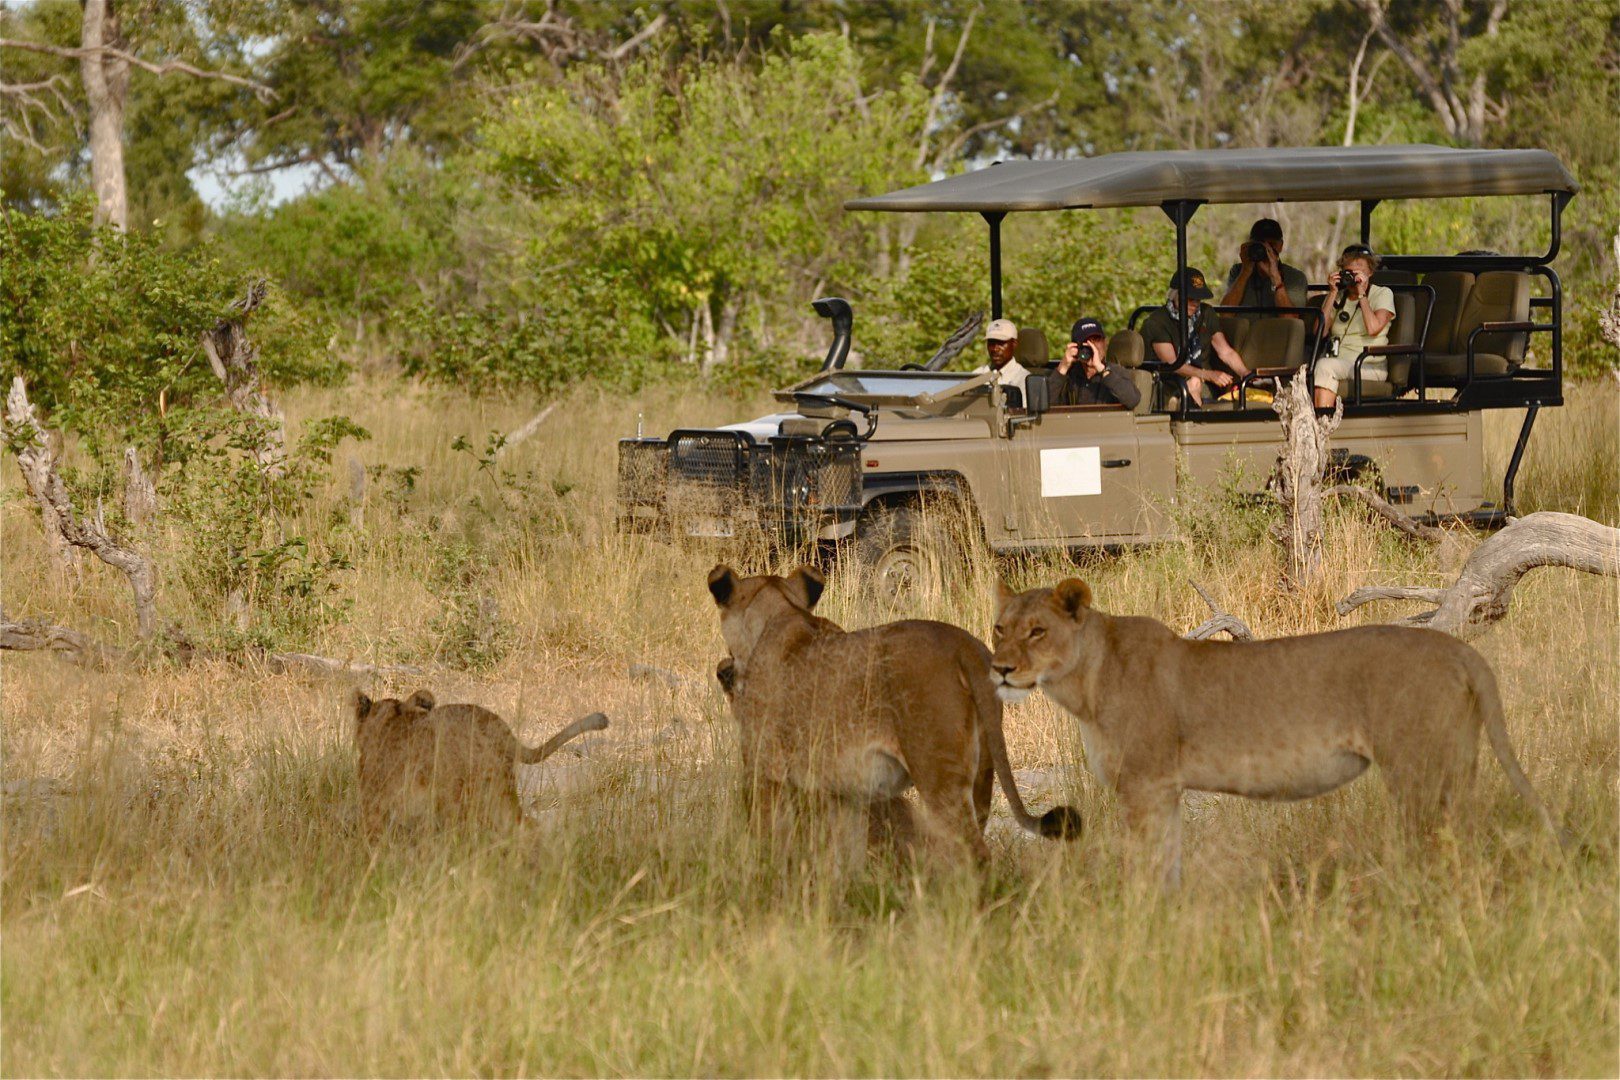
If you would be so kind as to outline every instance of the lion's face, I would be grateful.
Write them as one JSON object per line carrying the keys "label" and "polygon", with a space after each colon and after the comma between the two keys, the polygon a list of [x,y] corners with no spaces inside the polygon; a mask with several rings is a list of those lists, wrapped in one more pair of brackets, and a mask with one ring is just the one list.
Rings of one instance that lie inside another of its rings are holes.
{"label": "lion's face", "polygon": [[730,568],[722,563],[709,573],[708,587],[720,610],[722,635],[732,656],[741,662],[750,655],[761,634],[774,618],[785,613],[798,612],[807,616],[821,596],[825,580],[821,571],[806,565],[787,577],[771,575],[740,577]]}
{"label": "lion's face", "polygon": [[1069,579],[1052,588],[1039,588],[1016,594],[998,581],[996,620],[992,643],[991,677],[1000,699],[1013,703],[1023,699],[1037,686],[1068,673],[1076,661],[1075,639],[1091,604],[1090,588],[1079,579]]}

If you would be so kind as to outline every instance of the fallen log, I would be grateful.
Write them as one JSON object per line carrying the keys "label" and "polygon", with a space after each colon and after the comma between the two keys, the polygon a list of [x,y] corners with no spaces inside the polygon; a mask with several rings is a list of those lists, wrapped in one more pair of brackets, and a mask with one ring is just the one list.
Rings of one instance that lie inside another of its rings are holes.
{"label": "fallen log", "polygon": [[1427,627],[1462,637],[1472,636],[1506,616],[1514,587],[1525,574],[1538,567],[1559,566],[1605,576],[1620,576],[1620,530],[1577,515],[1543,511],[1517,519],[1473,549],[1453,585],[1443,588],[1408,586],[1374,586],[1355,590],[1335,605],[1342,616],[1367,603],[1386,600],[1418,600],[1434,605],[1433,609],[1408,616],[1400,623]]}

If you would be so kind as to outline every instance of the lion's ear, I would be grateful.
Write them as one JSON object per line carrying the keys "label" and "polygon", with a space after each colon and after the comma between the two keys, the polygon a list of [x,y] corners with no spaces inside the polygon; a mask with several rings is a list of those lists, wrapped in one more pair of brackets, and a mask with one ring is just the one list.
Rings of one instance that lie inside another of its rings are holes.
{"label": "lion's ear", "polygon": [[825,576],[818,568],[805,564],[786,580],[790,589],[799,596],[804,607],[808,610],[813,609],[823,593],[825,585]]}
{"label": "lion's ear", "polygon": [[712,569],[708,576],[708,588],[718,605],[724,607],[729,603],[737,584],[737,577],[730,567],[720,563]]}
{"label": "lion's ear", "polygon": [[1002,610],[1018,596],[1017,592],[1009,587],[1001,578],[997,577],[995,585],[995,605],[998,613]]}
{"label": "lion's ear", "polygon": [[436,699],[432,693],[424,689],[413,693],[405,704],[411,707],[430,711],[436,706]]}
{"label": "lion's ear", "polygon": [[366,718],[374,706],[373,700],[363,692],[357,689],[352,692],[350,700],[351,708],[357,720]]}
{"label": "lion's ear", "polygon": [[1082,580],[1072,577],[1061,582],[1053,589],[1053,597],[1060,610],[1072,617],[1078,617],[1082,608],[1090,608],[1092,603],[1092,595],[1090,587]]}

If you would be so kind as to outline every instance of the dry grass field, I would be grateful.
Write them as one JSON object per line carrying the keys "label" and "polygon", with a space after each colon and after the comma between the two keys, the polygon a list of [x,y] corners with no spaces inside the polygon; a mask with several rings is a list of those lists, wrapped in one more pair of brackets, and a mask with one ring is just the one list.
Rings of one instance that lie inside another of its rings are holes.
{"label": "dry grass field", "polygon": [[[339,520],[341,618],[290,645],[363,663],[415,664],[423,675],[365,680],[371,693],[430,688],[501,711],[530,742],[595,708],[614,725],[526,775],[535,822],[506,838],[444,835],[369,847],[357,829],[354,759],[343,702],[353,683],[214,662],[102,673],[39,655],[4,654],[0,1067],[5,1074],[1616,1075],[1619,612],[1614,582],[1543,569],[1524,581],[1504,622],[1476,642],[1500,674],[1509,727],[1528,774],[1577,845],[1563,860],[1482,752],[1474,824],[1418,845],[1403,843],[1376,775],[1306,804],[1270,805],[1211,797],[1188,805],[1186,887],[1166,901],[1119,877],[1118,821],[1110,798],[1081,770],[1070,721],[1040,696],[1008,710],[1007,737],[1034,809],[1072,800],[1087,817],[1088,835],[1066,848],[993,827],[990,880],[983,886],[938,874],[920,881],[880,865],[831,871],[823,844],[786,865],[755,849],[737,804],[730,716],[710,674],[723,649],[704,581],[713,553],[612,529],[613,441],[644,415],[648,431],[738,419],[764,405],[660,389],[632,398],[582,391],[492,470],[450,443],[515,429],[535,410],[391,381],[306,392],[287,402],[293,419],[342,411],[371,430],[373,440],[340,452],[330,487],[306,508],[310,526]],[[1188,541],[1086,564],[1099,607],[1151,615],[1185,631],[1206,616],[1189,578],[1206,586],[1262,636],[1339,626],[1331,600],[1368,582],[1439,582],[1449,575],[1427,552],[1343,509],[1331,515],[1326,580],[1317,594],[1290,598],[1275,591],[1276,555],[1249,515],[1195,506]],[[1571,388],[1571,405],[1542,416],[1520,482],[1521,504],[1620,521],[1620,392],[1613,381]],[[37,519],[4,459],[2,542],[5,610],[128,641],[131,617],[123,580],[100,566],[62,584],[47,572]],[[986,635],[991,584],[1047,582],[1077,572],[1060,557],[975,565],[897,608],[835,573],[822,612],[852,627],[902,615],[943,617]],[[165,617],[208,627],[226,614],[164,593]],[[1492,415],[1489,474],[1500,477],[1517,416]],[[357,506],[344,455],[369,464],[417,468],[372,479]],[[1399,604],[1361,609],[1355,619],[1394,619]],[[1287,694],[1286,678],[1255,684],[1256,694]],[[631,675],[631,664],[659,667],[677,679]],[[148,536],[154,552],[176,551],[177,537]],[[1422,680],[1422,670],[1390,670],[1389,680]]]}

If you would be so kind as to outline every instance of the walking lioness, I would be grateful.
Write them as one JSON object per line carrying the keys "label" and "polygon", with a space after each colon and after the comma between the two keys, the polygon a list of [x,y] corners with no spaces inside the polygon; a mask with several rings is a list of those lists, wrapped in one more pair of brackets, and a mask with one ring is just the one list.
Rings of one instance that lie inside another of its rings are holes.
{"label": "walking lioness", "polygon": [[1026,813],[1008,762],[1002,728],[1002,709],[989,678],[989,649],[965,631],[941,622],[910,620],[849,632],[811,613],[825,585],[820,571],[806,566],[790,576],[739,577],[723,564],[709,573],[708,586],[720,610],[721,630],[732,657],[717,670],[739,723],[744,768],[755,790],[762,819],[769,820],[784,787],[866,803],[884,816],[906,817],[903,793],[915,784],[919,797],[918,824],[924,836],[950,852],[989,858],[983,831],[997,777],[1020,826],[1046,837],[1078,836],[1080,816],[1069,807],[1056,808],[1037,819]]}
{"label": "walking lioness", "polygon": [[574,721],[539,747],[524,746],[498,714],[473,704],[437,705],[432,694],[422,689],[407,699],[373,699],[357,691],[352,697],[363,825],[374,836],[390,823],[403,824],[434,817],[513,825],[523,818],[516,785],[515,764],[538,764],[578,735],[607,728],[608,720],[599,712]]}
{"label": "walking lioness", "polygon": [[999,584],[991,675],[1002,699],[1016,702],[1038,686],[1078,719],[1088,767],[1101,784],[1118,792],[1128,829],[1160,850],[1168,883],[1179,878],[1181,793],[1189,789],[1271,800],[1296,800],[1321,795],[1350,782],[1375,762],[1409,824],[1422,824],[1448,809],[1472,782],[1481,726],[1513,786],[1557,837],[1559,832],[1522,771],[1508,740],[1495,678],[1485,660],[1468,645],[1437,631],[1379,625],[1249,643],[1188,641],[1150,618],[1109,616],[1092,608],[1089,586],[1072,578],[1054,587],[1015,593]]}

